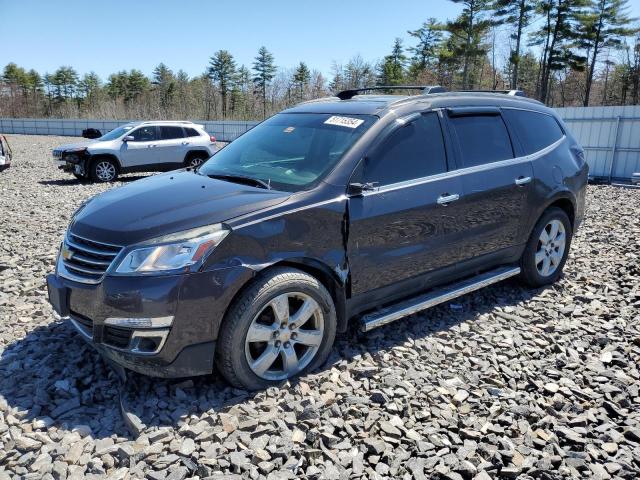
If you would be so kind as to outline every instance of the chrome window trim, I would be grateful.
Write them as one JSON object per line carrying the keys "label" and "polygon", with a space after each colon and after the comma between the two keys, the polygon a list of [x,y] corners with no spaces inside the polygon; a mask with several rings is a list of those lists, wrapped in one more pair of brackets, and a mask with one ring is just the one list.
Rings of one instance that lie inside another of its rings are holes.
{"label": "chrome window trim", "polygon": [[391,184],[379,187],[375,190],[363,192],[363,197],[384,193],[433,182],[438,180],[490,170],[498,168],[527,162],[535,160],[549,153],[557,148],[567,138],[564,134],[563,137],[543,149],[528,155],[475,166],[452,170],[438,174],[407,181]]}

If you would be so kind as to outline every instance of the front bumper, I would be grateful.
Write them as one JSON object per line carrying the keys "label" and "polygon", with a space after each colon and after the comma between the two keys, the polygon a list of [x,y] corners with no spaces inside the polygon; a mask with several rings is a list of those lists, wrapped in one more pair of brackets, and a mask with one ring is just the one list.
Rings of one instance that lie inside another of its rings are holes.
{"label": "front bumper", "polygon": [[[67,279],[56,274],[48,275],[47,280],[50,302],[58,316],[71,322],[84,340],[90,343],[107,359],[128,369],[147,375],[159,377],[182,377],[208,374],[212,372],[216,340],[220,324],[231,301],[242,285],[252,277],[253,271],[241,266],[183,275],[135,277],[117,276],[107,276],[98,284],[86,284]],[[172,317],[171,326],[164,328],[148,328],[115,326],[104,322],[110,318],[161,318]]]}

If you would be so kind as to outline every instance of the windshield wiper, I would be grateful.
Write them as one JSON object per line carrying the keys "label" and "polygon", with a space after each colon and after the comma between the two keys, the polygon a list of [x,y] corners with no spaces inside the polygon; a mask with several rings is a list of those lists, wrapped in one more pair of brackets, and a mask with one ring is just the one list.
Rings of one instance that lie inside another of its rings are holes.
{"label": "windshield wiper", "polygon": [[240,175],[230,174],[208,174],[207,176],[210,178],[226,181],[249,185],[270,190],[271,188],[270,184],[262,180],[250,177]]}

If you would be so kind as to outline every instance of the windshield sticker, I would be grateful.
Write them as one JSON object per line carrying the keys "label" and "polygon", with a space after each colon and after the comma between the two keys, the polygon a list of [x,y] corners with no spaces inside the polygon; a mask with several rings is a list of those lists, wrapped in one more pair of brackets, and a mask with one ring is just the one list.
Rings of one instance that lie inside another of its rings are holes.
{"label": "windshield sticker", "polygon": [[339,116],[332,116],[326,120],[324,124],[340,126],[354,129],[361,125],[364,121],[363,119],[359,119],[355,118]]}
{"label": "windshield sticker", "polygon": [[296,128],[291,126],[286,128],[282,131],[285,133],[290,133],[294,131],[295,129]]}

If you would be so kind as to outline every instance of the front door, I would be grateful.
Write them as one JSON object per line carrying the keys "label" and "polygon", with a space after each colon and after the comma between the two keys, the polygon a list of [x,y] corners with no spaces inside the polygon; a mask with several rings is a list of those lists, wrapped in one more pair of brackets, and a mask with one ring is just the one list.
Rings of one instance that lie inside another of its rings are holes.
{"label": "front door", "polygon": [[448,173],[447,156],[438,113],[429,111],[406,123],[400,123],[363,162],[361,174],[363,182],[373,184],[374,188],[348,200],[349,226],[347,251],[350,267],[353,297],[384,288],[391,296],[403,291],[403,285],[415,289],[421,289],[429,286],[423,274],[454,265],[460,256],[459,247],[461,236],[458,220],[464,213],[460,207],[462,184],[459,178]]}
{"label": "front door", "polygon": [[129,134],[133,139],[123,143],[121,149],[120,155],[122,166],[126,168],[143,166],[157,163],[157,154],[158,132],[156,126],[145,125],[135,129]]}
{"label": "front door", "polygon": [[462,219],[466,233],[462,246],[466,261],[484,256],[489,263],[481,266],[489,267],[507,260],[512,256],[516,246],[522,242],[523,225],[527,220],[527,203],[532,186],[533,170],[531,162],[525,158],[515,158],[513,143],[499,109],[493,108],[472,107],[448,110],[448,120],[454,142],[457,148],[458,174],[462,182],[464,197],[460,203],[466,213]]}

